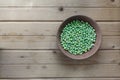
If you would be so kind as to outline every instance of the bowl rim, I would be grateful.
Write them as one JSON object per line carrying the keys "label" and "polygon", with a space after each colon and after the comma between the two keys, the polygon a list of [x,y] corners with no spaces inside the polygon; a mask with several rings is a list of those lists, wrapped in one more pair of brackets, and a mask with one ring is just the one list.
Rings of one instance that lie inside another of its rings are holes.
{"label": "bowl rim", "polygon": [[[95,20],[94,20],[91,18],[87,16],[81,15],[74,15],[76,16],[72,16],[63,21],[59,28],[58,27],[57,38],[57,45],[59,50],[66,56],[72,59],[80,60],[88,58],[95,54],[98,50],[100,47],[102,38],[101,40],[102,37],[101,32],[101,31],[98,25]],[[64,50],[61,44],[60,39],[60,35],[62,31],[66,24],[67,24],[72,21],[74,20],[80,20],[88,22],[95,30],[96,34],[96,40],[94,46],[95,47],[93,47],[88,51],[83,54],[79,55],[74,55],[69,53],[68,51]]]}

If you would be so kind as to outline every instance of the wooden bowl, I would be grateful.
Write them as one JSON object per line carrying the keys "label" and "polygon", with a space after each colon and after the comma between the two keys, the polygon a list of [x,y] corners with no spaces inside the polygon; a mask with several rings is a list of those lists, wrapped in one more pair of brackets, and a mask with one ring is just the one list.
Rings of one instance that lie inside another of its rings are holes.
{"label": "wooden bowl", "polygon": [[[73,16],[65,20],[60,26],[57,33],[57,43],[58,47],[63,54],[70,58],[79,60],[88,58],[89,57],[96,53],[99,48],[100,48],[101,42],[101,32],[98,25],[97,24],[94,20],[86,16],[80,15],[75,15],[77,16]],[[96,35],[96,40],[93,47],[88,51],[85,53],[79,55],[75,55],[71,54],[66,50],[65,51],[61,44],[60,40],[60,36],[64,27],[69,23],[74,20],[81,20],[87,22],[95,29]]]}

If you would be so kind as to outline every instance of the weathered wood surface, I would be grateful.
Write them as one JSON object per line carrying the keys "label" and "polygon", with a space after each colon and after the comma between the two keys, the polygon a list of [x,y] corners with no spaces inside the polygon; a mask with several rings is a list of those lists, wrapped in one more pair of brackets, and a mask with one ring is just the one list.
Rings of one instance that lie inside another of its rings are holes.
{"label": "weathered wood surface", "polygon": [[[58,49],[56,41],[57,38],[54,36],[47,36],[41,35],[39,36],[0,36],[0,49],[4,49],[2,50],[7,49]],[[103,36],[102,40],[101,49],[120,49],[120,36]]]}
{"label": "weathered wood surface", "polygon": [[92,1],[86,0],[68,0],[70,1],[66,0],[49,0],[51,1],[46,0],[42,1],[44,0],[10,0],[12,1],[6,0],[0,0],[0,7],[10,7],[8,8],[12,7],[16,8],[14,7],[57,7],[61,6],[68,7],[120,7],[120,1],[118,0],[90,0]]}
{"label": "weathered wood surface", "polygon": [[79,61],[73,60],[66,57],[58,50],[1,50],[0,53],[0,63],[1,65],[14,64],[14,65],[17,64],[32,64],[30,65],[35,64],[119,64],[120,62],[120,50],[101,50],[96,53],[97,54],[85,60]]}
{"label": "weathered wood surface", "polygon": [[[38,21],[41,20],[39,21],[51,20],[55,21],[56,20],[64,20],[69,17],[75,15],[85,15],[90,17],[96,20],[114,20],[119,21],[120,19],[120,15],[119,17],[120,12],[120,8],[64,8],[64,10],[62,11],[58,10],[60,9],[58,8],[54,7],[56,8],[0,8],[0,21],[5,21],[14,20],[12,21],[18,20],[16,21],[25,20],[29,21],[32,20]],[[50,14],[45,14],[48,13]]]}
{"label": "weathered wood surface", "polygon": [[[34,36],[41,35],[56,35],[57,33],[58,28],[62,22],[0,22],[0,35],[6,35],[10,36],[23,35],[33,36],[36,35]],[[97,22],[101,29],[102,35],[116,35],[114,36],[119,35],[120,37],[120,22]]]}
{"label": "weathered wood surface", "polygon": [[[9,0],[0,0],[0,80],[120,80],[120,0],[64,0]],[[72,60],[63,55],[58,49],[56,43],[56,36],[57,30],[61,23],[67,18],[74,15],[85,15],[90,17],[97,21],[101,29],[103,38],[102,40],[102,44],[100,50],[93,56],[85,60],[80,61]]]}
{"label": "weathered wood surface", "polygon": [[120,65],[116,64],[99,64],[85,65],[81,65],[75,64],[77,65],[73,64],[75,65],[67,64],[49,64],[33,65],[28,64],[26,65],[0,65],[0,77],[3,78],[25,78],[30,77],[28,78],[39,77],[109,77],[107,78],[112,77],[110,78],[120,77]]}

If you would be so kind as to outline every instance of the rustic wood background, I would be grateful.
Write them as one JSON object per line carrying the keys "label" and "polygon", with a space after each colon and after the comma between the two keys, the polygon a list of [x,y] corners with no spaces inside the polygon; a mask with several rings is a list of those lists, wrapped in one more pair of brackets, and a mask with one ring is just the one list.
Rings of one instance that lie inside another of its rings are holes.
{"label": "rustic wood background", "polygon": [[[24,80],[120,80],[120,0],[0,0],[0,79],[3,80],[13,80],[17,79]],[[96,20],[100,27],[102,32],[102,44],[100,50],[93,56],[85,60],[79,61],[72,60],[68,58],[61,54],[56,45],[56,36],[57,30],[62,21],[69,17],[75,15],[85,15],[90,17]]]}

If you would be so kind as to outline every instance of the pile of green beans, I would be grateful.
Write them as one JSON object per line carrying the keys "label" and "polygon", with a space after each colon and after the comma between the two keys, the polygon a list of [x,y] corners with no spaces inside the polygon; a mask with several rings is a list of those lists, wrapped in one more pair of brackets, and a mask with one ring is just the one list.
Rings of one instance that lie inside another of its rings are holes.
{"label": "pile of green beans", "polygon": [[96,40],[96,35],[95,30],[88,22],[77,20],[73,20],[73,21],[69,23],[64,27],[60,36],[60,38],[61,44],[65,51],[66,49],[70,54],[77,55],[83,54],[88,51],[93,47]]}

